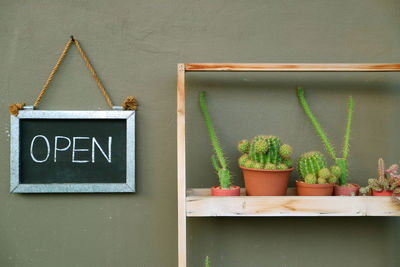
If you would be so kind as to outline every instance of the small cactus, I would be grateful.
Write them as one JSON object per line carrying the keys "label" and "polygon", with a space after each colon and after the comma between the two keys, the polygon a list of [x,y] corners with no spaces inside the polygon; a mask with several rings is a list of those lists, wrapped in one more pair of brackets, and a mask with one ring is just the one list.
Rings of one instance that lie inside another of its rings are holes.
{"label": "small cactus", "polygon": [[333,184],[337,183],[338,179],[339,178],[333,175],[332,175],[327,179],[328,183],[335,183]]}
{"label": "small cactus", "polygon": [[396,194],[400,193],[400,177],[398,173],[397,174],[398,167],[397,165],[393,165],[388,168],[390,169],[385,170],[384,165],[383,159],[381,157],[378,161],[378,178],[374,178],[368,179],[368,186],[363,188],[363,191],[368,192],[371,188],[375,191],[380,192],[383,190],[394,191],[392,192]]}
{"label": "small cactus", "polygon": [[[274,136],[258,135],[253,138],[250,142],[245,139],[240,141],[238,145],[238,149],[243,155],[239,159],[239,165],[243,167],[251,168],[272,170],[273,169],[287,169],[292,167],[293,162],[290,156],[292,154],[292,150],[291,146],[282,143],[278,137]],[[246,161],[249,159],[252,161],[252,164]],[[264,167],[260,168],[261,164]]]}
{"label": "small cactus", "polygon": [[297,162],[297,168],[300,175],[306,183],[320,184],[327,183],[335,183],[337,180],[336,176],[332,175],[331,171],[327,167],[326,159],[322,153],[315,151],[310,151],[312,152],[307,152],[301,155]]}
{"label": "small cactus", "polygon": [[240,151],[243,155],[244,154],[248,153],[250,147],[250,143],[249,140],[245,139],[239,142],[238,147],[239,153]]}
{"label": "small cactus", "polygon": [[305,183],[310,184],[316,184],[317,182],[317,177],[313,174],[310,173],[306,175],[304,179]]}
{"label": "small cactus", "polygon": [[222,189],[229,189],[231,184],[231,178],[230,173],[227,167],[226,161],[219,143],[217,138],[209,115],[205,97],[205,93],[203,90],[200,94],[200,107],[204,117],[209,134],[213,148],[216,154],[212,156],[212,163],[215,169],[218,174],[220,185]]}
{"label": "small cactus", "polygon": [[330,170],[330,171],[332,174],[333,175],[337,178],[339,178],[341,174],[341,171],[339,167],[335,165],[331,167]]}
{"label": "small cactus", "polygon": [[205,263],[205,267],[210,267],[210,263],[209,258],[210,257],[206,256]]}
{"label": "small cactus", "polygon": [[281,156],[281,157],[286,158],[290,157],[292,153],[292,148],[291,146],[287,144],[284,144],[280,147],[279,152]]}

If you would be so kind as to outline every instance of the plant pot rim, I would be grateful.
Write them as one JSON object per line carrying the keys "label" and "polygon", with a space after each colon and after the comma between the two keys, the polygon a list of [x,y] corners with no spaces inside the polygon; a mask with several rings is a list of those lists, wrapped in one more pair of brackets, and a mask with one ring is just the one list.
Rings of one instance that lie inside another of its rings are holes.
{"label": "plant pot rim", "polygon": [[356,188],[360,188],[361,187],[357,184],[353,183],[347,183],[346,185],[342,186],[338,184],[335,184],[335,187],[347,187],[351,188],[351,187],[347,185],[354,185],[352,187]]}
{"label": "plant pot rim", "polygon": [[231,185],[229,189],[222,189],[220,185],[216,185],[211,187],[218,190],[235,190],[240,189],[240,186],[232,185]]}
{"label": "plant pot rim", "polygon": [[296,186],[304,187],[317,188],[325,188],[332,187],[335,185],[332,183],[316,184],[308,184],[302,181],[298,180],[294,181],[296,182]]}
{"label": "plant pot rim", "polygon": [[260,169],[250,168],[239,166],[242,170],[256,171],[263,172],[284,172],[293,171],[294,169],[294,167],[292,167],[288,169],[271,169],[273,170]]}

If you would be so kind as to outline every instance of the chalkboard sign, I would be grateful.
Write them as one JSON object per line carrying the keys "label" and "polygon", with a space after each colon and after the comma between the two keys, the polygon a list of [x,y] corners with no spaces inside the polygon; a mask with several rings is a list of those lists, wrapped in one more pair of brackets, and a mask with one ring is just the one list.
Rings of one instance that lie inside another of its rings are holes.
{"label": "chalkboard sign", "polygon": [[17,117],[11,115],[11,175],[10,192],[17,193],[112,192],[135,192],[135,111],[49,111],[21,110]]}

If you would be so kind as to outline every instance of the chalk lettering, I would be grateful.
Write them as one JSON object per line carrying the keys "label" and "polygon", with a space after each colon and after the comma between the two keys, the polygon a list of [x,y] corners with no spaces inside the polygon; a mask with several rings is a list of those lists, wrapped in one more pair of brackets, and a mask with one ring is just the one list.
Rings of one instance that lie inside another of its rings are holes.
{"label": "chalk lettering", "polygon": [[[30,153],[32,160],[38,163],[42,163],[46,161],[49,157],[50,153],[50,145],[48,140],[45,136],[41,135],[37,135],[32,139],[30,149]],[[35,142],[37,138],[43,138],[46,143],[47,149],[47,154],[44,160],[38,160],[33,154],[33,147]]]}
{"label": "chalk lettering", "polygon": [[[71,140],[67,137],[63,136],[55,136],[54,154],[54,162],[58,161],[57,160],[57,151],[64,151],[68,150],[71,144]],[[64,139],[68,141],[68,145],[67,146],[63,148],[59,148],[58,145],[58,139]]]}
{"label": "chalk lettering", "polygon": [[108,156],[106,155],[104,151],[101,147],[94,136],[92,139],[92,163],[96,162],[95,161],[95,146],[97,146],[97,147],[109,163],[111,163],[111,155],[112,149],[111,151],[112,143],[112,138],[110,135],[108,138]]}

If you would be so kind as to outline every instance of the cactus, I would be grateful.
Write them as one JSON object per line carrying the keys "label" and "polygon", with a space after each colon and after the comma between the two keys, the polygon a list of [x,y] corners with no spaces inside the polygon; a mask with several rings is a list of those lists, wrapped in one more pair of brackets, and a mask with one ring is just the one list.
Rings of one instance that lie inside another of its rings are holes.
{"label": "cactus", "polygon": [[[300,175],[306,183],[313,184],[332,183],[336,182],[337,178],[327,167],[326,159],[322,153],[315,151],[310,151],[312,152],[307,152],[301,155],[297,162],[297,168]],[[337,165],[330,168],[332,169],[336,169]]]}
{"label": "cactus", "polygon": [[210,257],[206,256],[205,263],[205,267],[210,267],[210,263],[209,258]]}
{"label": "cactus", "polygon": [[299,100],[306,114],[309,118],[321,139],[325,147],[329,154],[336,164],[340,169],[340,174],[339,181],[340,185],[347,185],[347,161],[349,150],[349,141],[351,125],[352,121],[353,105],[353,100],[351,96],[349,97],[348,102],[348,112],[346,128],[345,136],[345,140],[343,150],[343,158],[337,158],[334,149],[327,136],[325,132],[321,127],[311,110],[304,97],[304,92],[303,88],[299,87],[297,91]]}
{"label": "cactus", "polygon": [[292,167],[293,163],[292,159],[290,157],[292,153],[292,147],[286,144],[282,144],[281,140],[275,136],[258,135],[253,138],[250,142],[245,139],[240,141],[238,145],[238,149],[243,155],[239,159],[239,165],[243,167],[259,169],[265,169],[269,170],[276,169],[287,169]]}
{"label": "cactus", "polygon": [[383,190],[389,190],[396,194],[400,193],[400,175],[397,173],[398,169],[398,165],[396,164],[390,166],[389,169],[385,170],[384,166],[384,162],[382,158],[379,158],[378,163],[378,178],[374,178],[368,179],[368,186],[361,188],[364,193],[368,192],[371,189],[376,190],[374,191],[380,192]]}
{"label": "cactus", "polygon": [[215,155],[212,155],[212,163],[218,175],[221,188],[224,189],[229,189],[231,184],[231,178],[230,173],[227,167],[226,161],[221,148],[218,141],[209,115],[206,103],[205,94],[204,90],[200,94],[200,105],[202,113],[203,113],[207,128],[210,136],[211,142],[215,152]]}

